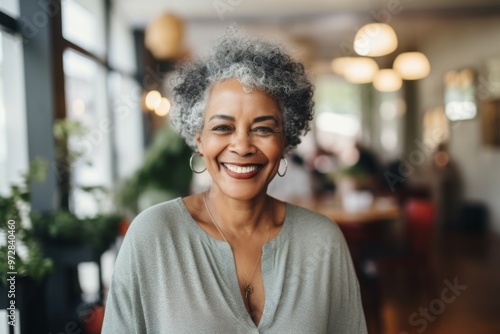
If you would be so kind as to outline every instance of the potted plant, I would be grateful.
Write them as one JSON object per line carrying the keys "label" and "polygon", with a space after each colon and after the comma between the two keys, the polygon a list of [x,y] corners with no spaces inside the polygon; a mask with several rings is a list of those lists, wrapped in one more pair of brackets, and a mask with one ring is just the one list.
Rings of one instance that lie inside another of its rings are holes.
{"label": "potted plant", "polygon": [[47,283],[47,292],[51,297],[48,309],[49,330],[58,332],[64,329],[65,324],[72,322],[79,323],[77,309],[83,304],[78,272],[78,265],[83,262],[92,262],[97,263],[99,270],[99,296],[97,302],[102,302],[102,289],[100,263],[100,257],[113,243],[117,237],[122,216],[118,213],[101,210],[96,214],[88,216],[79,216],[70,211],[70,195],[75,187],[92,195],[98,203],[102,202],[102,198],[110,193],[101,186],[82,186],[70,181],[73,164],[84,157],[84,152],[77,149],[72,144],[83,138],[88,132],[84,125],[77,121],[65,119],[56,121],[54,125],[55,148],[58,167],[64,166],[62,173],[58,173],[58,182],[60,198],[58,209],[50,212],[31,212],[32,227],[31,231],[38,239],[45,254],[53,260],[54,270]]}
{"label": "potted plant", "polygon": [[45,246],[66,247],[74,248],[88,247],[94,250],[99,254],[108,249],[110,245],[114,242],[118,234],[119,225],[122,220],[122,216],[117,213],[99,213],[96,215],[88,217],[79,217],[69,211],[63,210],[59,210],[51,213],[32,213],[31,218],[33,226],[33,231],[42,241]]}
{"label": "potted plant", "polygon": [[106,212],[101,208],[96,215],[85,217],[80,217],[69,211],[69,199],[71,192],[71,187],[81,190],[92,195],[98,203],[102,202],[104,196],[109,195],[107,190],[101,186],[80,186],[71,182],[71,166],[83,157],[84,153],[70,145],[70,141],[77,141],[83,138],[88,132],[84,125],[78,121],[65,119],[56,121],[54,125],[54,136],[56,140],[55,152],[59,166],[68,166],[59,177],[59,184],[61,196],[60,209],[52,212],[33,212],[31,216],[33,231],[40,239],[45,246],[69,246],[74,247],[87,246],[100,253],[106,250],[114,241],[118,233],[118,226],[122,218],[118,213]]}
{"label": "potted plant", "polygon": [[188,193],[193,173],[189,167],[188,161],[193,151],[185,144],[183,139],[178,136],[169,124],[165,124],[155,135],[153,142],[149,148],[145,153],[143,163],[133,175],[127,179],[123,181],[118,194],[118,200],[123,209],[127,211],[132,216],[149,206],[179,196],[183,196]]}
{"label": "potted plant", "polygon": [[[0,218],[2,222],[0,229],[0,234],[3,240],[0,244],[0,288],[2,296],[9,296],[9,300],[2,298],[0,304],[0,308],[7,308],[6,301],[14,300],[15,306],[21,312],[20,324],[23,331],[28,333],[40,331],[46,332],[47,327],[45,303],[45,288],[47,275],[53,271],[53,261],[44,254],[40,241],[31,228],[29,220],[29,193],[27,185],[31,180],[40,180],[41,176],[45,167],[41,161],[35,161],[31,164],[29,172],[23,178],[23,182],[19,185],[12,185],[9,194],[0,196]],[[13,290],[10,282],[14,283]],[[16,274],[7,274],[15,271]]]}

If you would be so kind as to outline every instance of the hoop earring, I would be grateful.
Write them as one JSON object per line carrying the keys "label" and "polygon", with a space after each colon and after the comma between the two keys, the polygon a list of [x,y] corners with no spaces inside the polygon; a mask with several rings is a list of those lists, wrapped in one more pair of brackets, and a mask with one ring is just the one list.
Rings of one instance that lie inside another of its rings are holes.
{"label": "hoop earring", "polygon": [[191,155],[189,163],[191,170],[195,173],[200,174],[207,170],[206,166],[203,170],[199,171],[196,171],[193,166],[193,161],[195,156],[203,157],[201,156],[203,155],[198,152],[195,152]]}
{"label": "hoop earring", "polygon": [[285,176],[285,175],[287,171],[288,163],[286,158],[284,157],[281,159],[284,160],[285,164],[285,170],[281,175],[278,168],[277,174],[281,177]]}

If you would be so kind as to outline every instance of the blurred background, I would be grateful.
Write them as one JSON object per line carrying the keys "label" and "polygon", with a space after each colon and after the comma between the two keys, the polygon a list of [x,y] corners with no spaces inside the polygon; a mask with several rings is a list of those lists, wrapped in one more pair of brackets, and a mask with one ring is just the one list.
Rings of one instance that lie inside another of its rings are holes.
{"label": "blurred background", "polygon": [[[269,194],[320,212],[338,222],[348,242],[362,289],[364,307],[370,333],[500,333],[500,4],[494,0],[361,0],[337,1],[187,0],[181,1],[139,0],[0,0],[0,196],[2,273],[0,333],[8,333],[6,272],[16,271],[17,328],[22,333],[76,332],[99,333],[114,261],[128,226],[138,212],[156,203],[205,189],[211,182],[207,173],[194,176],[188,165],[191,152],[170,127],[171,88],[170,76],[177,63],[206,52],[218,38],[240,32],[277,40],[289,47],[297,60],[303,62],[315,86],[315,118],[301,145],[288,155],[288,174],[271,182]],[[15,225],[16,259],[7,258],[9,234]]]}

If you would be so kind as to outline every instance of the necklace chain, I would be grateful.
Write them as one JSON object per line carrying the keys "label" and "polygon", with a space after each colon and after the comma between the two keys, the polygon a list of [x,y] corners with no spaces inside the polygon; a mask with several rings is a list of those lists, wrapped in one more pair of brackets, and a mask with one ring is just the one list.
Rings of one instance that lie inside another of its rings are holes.
{"label": "necklace chain", "polygon": [[[207,202],[207,192],[205,192],[203,196],[203,200],[207,211],[211,219],[211,222],[214,224],[218,231],[221,235],[225,242],[229,243],[222,230],[218,224],[217,223],[212,214]],[[248,301],[251,293],[253,292],[253,287],[251,283],[261,260],[260,256],[256,264],[251,277],[249,281],[245,279],[247,278],[243,277],[247,282],[245,285],[245,297]],[[265,244],[269,241],[270,229],[270,224],[268,224],[268,231]],[[240,274],[243,276],[243,273]]]}

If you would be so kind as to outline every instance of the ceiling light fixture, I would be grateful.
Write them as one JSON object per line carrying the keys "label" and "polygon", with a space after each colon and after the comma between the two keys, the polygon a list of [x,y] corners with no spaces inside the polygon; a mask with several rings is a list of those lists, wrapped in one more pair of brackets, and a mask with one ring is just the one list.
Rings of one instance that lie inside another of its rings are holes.
{"label": "ceiling light fixture", "polygon": [[391,92],[398,91],[402,86],[402,79],[399,73],[392,69],[381,69],[376,73],[374,77],[373,84],[376,89],[381,92]]}
{"label": "ceiling light fixture", "polygon": [[168,13],[160,16],[155,19],[146,27],[145,34],[145,41],[144,41],[146,48],[150,50],[154,57],[159,60],[171,59],[179,57],[183,53],[183,48],[182,44],[184,35],[184,23],[180,18],[172,14]]}
{"label": "ceiling light fixture", "polygon": [[424,78],[430,73],[430,64],[428,59],[423,53],[419,52],[406,52],[398,55],[394,61],[393,68],[400,73],[401,77],[406,80],[416,80]]}
{"label": "ceiling light fixture", "polygon": [[340,76],[343,76],[346,68],[351,60],[354,58],[350,57],[338,57],[340,58],[335,58],[331,63],[331,68],[334,73]]}
{"label": "ceiling light fixture", "polygon": [[374,76],[378,70],[378,65],[373,59],[365,57],[353,57],[349,59],[349,61],[345,62],[345,66],[343,70],[343,75],[346,80],[352,83],[359,83],[357,84],[365,83],[369,83],[373,81]]}
{"label": "ceiling light fixture", "polygon": [[375,57],[382,56],[392,53],[397,49],[398,43],[396,34],[392,27],[385,23],[369,23],[360,28],[355,37],[353,46],[355,51],[358,55]]}
{"label": "ceiling light fixture", "polygon": [[167,98],[163,97],[162,97],[159,105],[154,111],[156,115],[161,117],[165,116],[170,112],[171,104],[170,102]]}
{"label": "ceiling light fixture", "polygon": [[158,91],[154,90],[148,92],[145,98],[145,104],[147,109],[152,110],[156,109],[160,104],[161,102],[162,97],[160,93]]}

